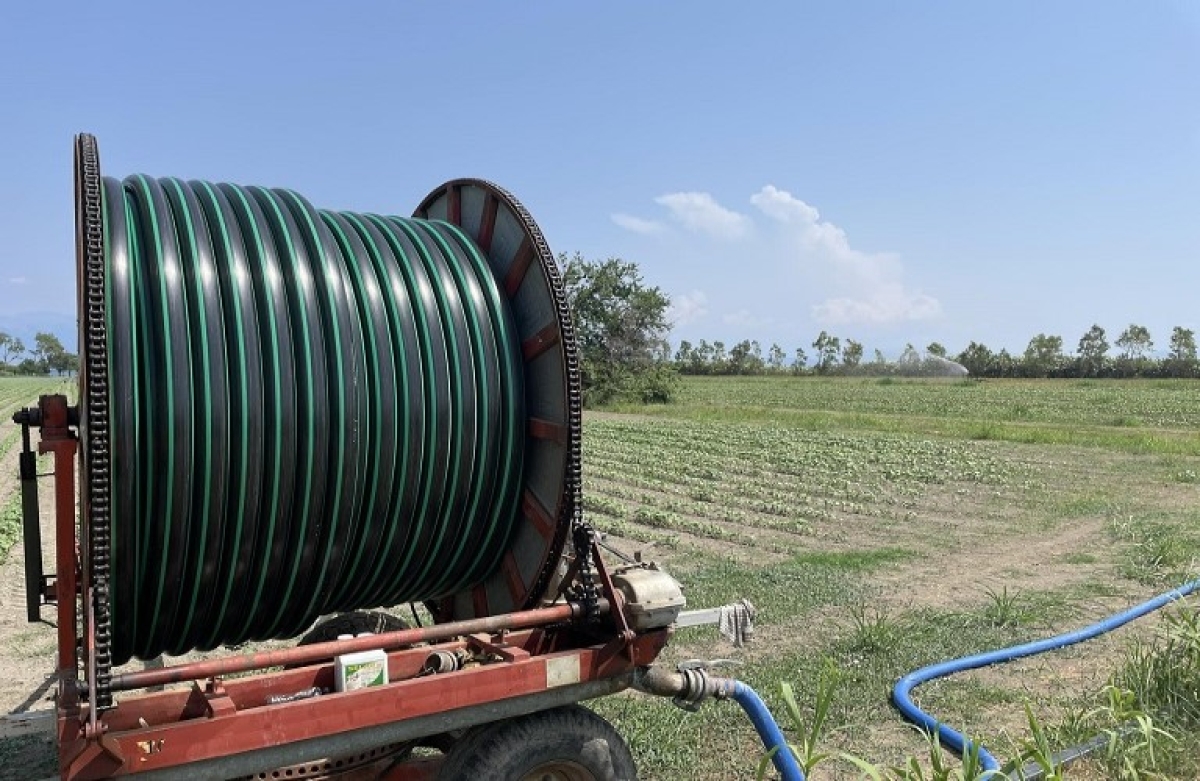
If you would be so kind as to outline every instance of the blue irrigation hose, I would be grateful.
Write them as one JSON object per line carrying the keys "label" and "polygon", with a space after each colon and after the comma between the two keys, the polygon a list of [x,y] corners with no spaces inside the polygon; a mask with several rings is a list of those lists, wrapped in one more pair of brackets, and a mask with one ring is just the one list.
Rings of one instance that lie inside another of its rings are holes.
{"label": "blue irrigation hose", "polygon": [[782,781],[804,781],[804,775],[787,743],[783,733],[765,704],[759,696],[751,687],[740,681],[734,681],[733,699],[741,706],[753,724],[768,751],[772,752],[771,757],[776,770],[780,773]]}
{"label": "blue irrigation hose", "polygon": [[907,720],[930,732],[936,732],[941,743],[962,756],[965,752],[977,750],[981,766],[986,771],[1000,771],[1000,764],[993,755],[981,746],[975,746],[961,733],[942,724],[918,708],[911,699],[911,691],[925,682],[963,671],[1018,659],[1089,640],[1113,630],[1186,596],[1200,588],[1200,580],[1193,580],[1173,590],[1084,628],[1045,639],[930,665],[908,674],[898,681],[893,690],[893,703]]}

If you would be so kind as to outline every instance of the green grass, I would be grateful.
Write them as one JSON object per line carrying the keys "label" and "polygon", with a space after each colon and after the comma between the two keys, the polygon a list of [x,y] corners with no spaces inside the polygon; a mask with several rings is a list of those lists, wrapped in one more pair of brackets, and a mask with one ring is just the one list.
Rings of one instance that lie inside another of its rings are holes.
{"label": "green grass", "polygon": [[1197,553],[1200,549],[1200,530],[1194,514],[1183,522],[1173,518],[1161,518],[1143,515],[1129,515],[1113,519],[1112,530],[1114,537],[1127,545],[1121,563],[1122,573],[1127,577],[1148,585],[1161,585],[1180,582],[1188,578],[1197,561]]}
{"label": "green grass", "polygon": [[1136,454],[1200,455],[1200,441],[1192,431],[1168,429],[1131,429],[1103,424],[1080,424],[1056,422],[1022,422],[999,419],[982,419],[897,414],[891,415],[787,408],[751,407],[728,408],[693,406],[663,406],[659,407],[622,407],[618,411],[699,421],[771,422],[813,431],[861,430],[933,436],[941,438],[1100,448]]}
{"label": "green grass", "polygon": [[984,608],[984,617],[994,626],[1001,627],[1020,624],[1028,621],[1032,615],[1032,611],[1021,594],[1015,590],[1010,593],[1009,588],[1005,586],[998,590],[989,587],[985,589],[985,593],[990,601]]}
{"label": "green grass", "polygon": [[26,735],[0,738],[0,768],[0,778],[27,779],[54,777],[58,775],[57,749],[52,738],[41,735]]}
{"label": "green grass", "polygon": [[[868,725],[897,722],[888,702],[890,686],[902,675],[930,663],[1036,639],[1061,620],[1082,623],[1069,605],[1080,593],[1074,589],[1023,594],[1026,613],[1021,621],[995,622],[993,599],[981,594],[973,608],[961,610],[913,609],[893,613],[863,595],[830,594],[829,589],[846,586],[847,569],[797,578],[799,561],[792,561],[790,571],[771,585],[771,591],[792,589],[773,598],[770,620],[763,621],[759,636],[772,637],[771,623],[807,626],[797,643],[774,648],[729,673],[750,683],[780,718],[786,711],[781,685],[794,687],[799,703],[815,702],[828,667],[835,669],[839,684],[829,705],[830,747],[856,749],[859,755],[876,762],[898,762],[902,755],[881,755],[857,742],[869,738]],[[599,700],[591,706],[612,720],[635,746],[644,778],[677,779],[696,772],[697,754],[712,757],[719,747],[734,756],[726,778],[751,777],[757,761],[754,735],[736,707],[714,702],[689,715],[662,701],[632,696]],[[987,715],[999,708],[1019,714],[1026,695],[1020,687],[1004,687],[962,677],[928,683],[916,692],[920,706],[998,749],[1007,746],[1009,737],[995,730]],[[809,624],[803,620],[814,608],[835,603],[844,606],[845,619]],[[687,630],[682,642],[694,643],[702,630]]]}
{"label": "green grass", "polygon": [[[14,480],[14,490],[0,504],[0,565],[6,562],[14,545],[22,539],[22,503],[19,481]],[[39,473],[44,473],[52,469],[52,456],[48,455],[38,456],[37,463],[37,469]]]}
{"label": "green grass", "polygon": [[0,505],[0,564],[6,562],[11,548],[22,537],[21,508],[21,497],[19,491],[14,493]]}
{"label": "green grass", "polygon": [[[13,450],[20,447],[20,428],[11,421],[12,415],[19,409],[36,403],[38,395],[64,392],[69,398],[75,397],[75,381],[54,378],[0,377],[0,463],[4,463]],[[18,477],[14,460],[11,473],[0,476],[0,564],[7,561],[11,548],[21,537],[21,509]],[[47,467],[48,462],[43,462],[40,468],[44,471]],[[36,431],[32,435],[36,446]]]}
{"label": "green grass", "polygon": [[1200,456],[1200,384],[1192,381],[1097,381],[1089,386],[1067,381],[1002,380],[962,383],[939,380],[881,381],[847,378],[740,377],[686,377],[677,404],[624,406],[616,410],[699,421],[777,422],[791,427],[820,431],[870,430],[972,440],[1102,448],[1121,452]]}
{"label": "green grass", "polygon": [[915,551],[894,547],[888,547],[870,550],[860,550],[841,552],[815,551],[797,554],[794,561],[800,565],[821,566],[853,573],[867,572],[887,564],[910,560],[918,555]]}
{"label": "green grass", "polygon": [[[727,604],[741,598],[747,598],[756,606],[758,613],[757,623],[766,626],[792,620],[815,608],[830,605],[847,606],[861,599],[862,591],[861,582],[855,576],[863,572],[861,563],[848,567],[841,563],[815,563],[800,556],[764,567],[747,567],[744,563],[694,555],[689,562],[681,562],[672,567],[672,574],[683,583],[689,604],[698,606]],[[886,557],[878,560],[881,565]]]}
{"label": "green grass", "polygon": [[0,420],[8,421],[16,409],[34,403],[40,394],[64,393],[73,399],[77,388],[77,380],[73,378],[31,377],[0,377]]}
{"label": "green grass", "polygon": [[0,461],[20,442],[20,429],[11,420],[13,414],[21,408],[34,404],[41,394],[64,393],[70,398],[74,398],[77,388],[73,381],[55,378],[0,377]]}
{"label": "green grass", "polygon": [[1154,778],[1191,779],[1200,777],[1200,614],[1193,600],[1165,611],[1164,621],[1152,638],[1130,640],[1123,660],[1108,679],[1107,685],[1046,731],[1054,745],[1078,745],[1099,735],[1108,740],[1102,751],[1086,762],[1103,777],[1118,779]]}
{"label": "green grass", "polygon": [[[714,606],[747,597],[759,608],[757,639],[746,651],[734,651],[701,628],[680,631],[661,661],[732,655],[745,663],[734,673],[754,685],[778,715],[784,713],[783,683],[793,686],[802,711],[810,716],[829,664],[836,672],[838,693],[825,703],[828,750],[852,752],[872,762],[900,765],[914,752],[928,758],[930,746],[901,726],[887,699],[897,677],[929,663],[1044,637],[1089,624],[1187,576],[1200,540],[1200,525],[1193,494],[1200,468],[1200,383],[1179,382],[862,380],[771,378],[685,378],[677,405],[631,407],[585,416],[585,508],[597,527],[636,541],[666,534],[653,550],[683,585],[691,607]],[[1050,735],[1059,741],[1058,719],[1094,707],[1099,684],[1071,689],[1060,675],[1040,672],[1067,663],[1099,682],[1123,663],[1119,652],[1080,649],[1049,655],[1015,673],[968,674],[921,687],[917,699],[939,718],[980,737],[1006,759]],[[762,751],[738,710],[715,702],[690,715],[643,696],[630,695],[595,703],[631,739],[644,779],[753,779]],[[904,587],[910,575],[923,579],[924,591]],[[1031,702],[1038,720],[1024,719],[1025,702]],[[789,736],[803,744],[799,728]]]}
{"label": "green grass", "polygon": [[1200,428],[1200,385],[1190,380],[1099,380],[1082,383],[1068,381],[1016,380],[957,381],[836,378],[780,377],[685,377],[676,407],[690,408],[701,407],[796,409],[831,412],[947,418],[958,418],[1084,425],[1192,429]]}
{"label": "green grass", "polygon": [[1060,558],[1063,563],[1077,565],[1095,564],[1099,559],[1095,554],[1084,552],[1073,552],[1062,555]]}
{"label": "green grass", "polygon": [[933,486],[1004,487],[1018,483],[1024,471],[1020,464],[998,458],[984,445],[867,431],[817,432],[782,425],[719,420],[625,419],[589,416],[585,421],[585,510],[600,530],[643,541],[638,529],[671,531],[774,552],[801,551],[814,526],[841,523],[848,529],[910,523],[912,501]]}

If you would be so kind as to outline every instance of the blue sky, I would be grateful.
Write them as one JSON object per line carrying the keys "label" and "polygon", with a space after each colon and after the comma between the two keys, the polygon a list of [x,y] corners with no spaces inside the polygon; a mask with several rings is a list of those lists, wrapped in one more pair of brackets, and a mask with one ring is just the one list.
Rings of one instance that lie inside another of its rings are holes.
{"label": "blue sky", "polygon": [[53,327],[69,341],[74,315],[71,137],[82,129],[98,135],[105,174],[123,176],[136,172],[293,187],[319,206],[408,214],[429,189],[454,176],[482,176],[500,182],[526,202],[556,251],[630,259],[674,300],[674,339],[750,340],[807,348],[821,329],[894,355],[908,342],[941,341],[955,353],[973,339],[1019,352],[1037,331],[1062,335],[1069,349],[1094,321],[1115,337],[1130,322],[1145,324],[1163,349],[1173,325],[1200,329],[1200,6],[1184,2],[826,3],[243,3],[194,3],[11,4],[0,28],[0,330],[22,333]]}

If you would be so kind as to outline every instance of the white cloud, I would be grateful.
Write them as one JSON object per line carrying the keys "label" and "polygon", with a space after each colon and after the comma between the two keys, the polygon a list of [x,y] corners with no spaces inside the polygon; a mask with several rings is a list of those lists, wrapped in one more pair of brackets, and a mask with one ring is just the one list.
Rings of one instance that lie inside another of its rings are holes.
{"label": "white cloud", "polygon": [[846,290],[846,294],[831,297],[812,308],[812,314],[820,322],[831,324],[883,324],[907,320],[929,319],[942,313],[938,299],[905,285],[903,267],[897,255],[886,253],[866,253],[852,248],[845,231],[833,223],[821,220],[818,210],[784,190],[768,185],[751,197],[751,203],[764,214],[794,231],[804,255],[804,261],[827,264],[835,273],[837,284]]}
{"label": "white cloud", "polygon": [[850,261],[853,255],[861,254],[851,249],[845,233],[841,228],[827,221],[821,221],[818,210],[786,191],[768,185],[751,197],[751,203],[768,216],[797,230],[806,248],[826,251],[839,260]]}
{"label": "white cloud", "polygon": [[801,200],[794,197],[789,193],[778,189],[772,185],[768,185],[751,197],[751,203],[769,216],[781,222],[817,223],[819,219],[819,212],[813,207]]}
{"label": "white cloud", "polygon": [[[854,247],[844,229],[824,218],[816,207],[773,185],[766,185],[749,197],[751,208],[746,214],[722,205],[710,193],[694,191],[667,193],[654,198],[656,203],[666,209],[670,220],[653,220],[618,212],[609,215],[615,224],[637,234],[662,236],[664,251],[688,273],[684,285],[695,285],[714,292],[712,304],[724,324],[749,331],[783,327],[784,321],[802,311],[822,324],[884,326],[939,317],[943,311],[938,299],[912,283],[899,256],[893,253],[863,251]],[[696,288],[675,297],[668,315],[674,327],[687,326],[709,315],[710,297]],[[672,223],[681,226],[685,231],[672,230]],[[775,230],[760,229],[772,223]]]}
{"label": "white cloud", "polygon": [[769,325],[773,322],[772,318],[764,317],[752,314],[748,309],[742,309],[722,316],[722,322],[726,324],[749,329]]}
{"label": "white cloud", "polygon": [[663,224],[652,220],[648,220],[634,216],[622,213],[614,213],[610,215],[612,221],[620,227],[635,233],[646,235],[651,235],[661,233],[666,229]]}
{"label": "white cloud", "polygon": [[22,285],[27,283],[28,278],[24,276],[18,276],[16,277],[12,277],[8,279],[8,283],[15,285]]}
{"label": "white cloud", "polygon": [[667,319],[674,327],[686,325],[696,322],[704,317],[708,311],[707,307],[708,297],[703,291],[693,290],[686,293],[673,297],[667,313]]}
{"label": "white cloud", "polygon": [[691,230],[704,233],[723,239],[738,239],[748,234],[752,226],[750,219],[745,215],[723,207],[708,193],[698,192],[678,192],[663,195],[654,199],[657,203],[666,207],[671,213],[672,217]]}
{"label": "white cloud", "polygon": [[831,298],[812,307],[813,316],[820,322],[832,325],[847,324],[883,324],[903,320],[917,320],[933,318],[941,314],[941,306],[938,300],[921,292],[910,292],[898,285],[873,291],[870,295],[858,298],[842,297]]}

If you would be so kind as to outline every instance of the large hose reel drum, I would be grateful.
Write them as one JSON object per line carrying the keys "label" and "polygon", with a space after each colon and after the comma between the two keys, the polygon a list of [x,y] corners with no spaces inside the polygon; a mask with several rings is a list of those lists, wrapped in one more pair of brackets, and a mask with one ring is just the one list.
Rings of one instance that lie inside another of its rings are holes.
{"label": "large hose reel drum", "polygon": [[413,601],[435,603],[438,621],[490,615],[533,607],[544,597],[561,557],[576,508],[579,485],[579,373],[570,318],[556,264],[537,225],[511,194],[488,182],[463,178],[436,188],[408,218],[317,209],[293,191],[133,175],[121,180],[101,176],[95,139],[83,134],[76,140],[76,200],[80,295],[83,578],[93,587],[99,685],[110,667],[128,660],[297,634],[322,614]]}

